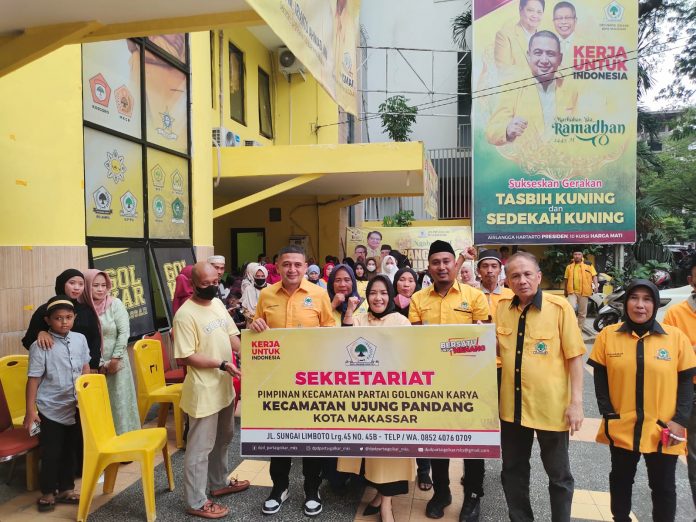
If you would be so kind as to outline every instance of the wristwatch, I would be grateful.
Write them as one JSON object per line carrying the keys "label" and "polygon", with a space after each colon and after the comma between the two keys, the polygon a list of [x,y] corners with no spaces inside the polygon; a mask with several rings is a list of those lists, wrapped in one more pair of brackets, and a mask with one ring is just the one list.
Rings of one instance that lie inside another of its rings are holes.
{"label": "wristwatch", "polygon": [[222,371],[226,371],[226,366],[228,363],[228,361],[222,361],[222,362],[219,367],[220,370]]}

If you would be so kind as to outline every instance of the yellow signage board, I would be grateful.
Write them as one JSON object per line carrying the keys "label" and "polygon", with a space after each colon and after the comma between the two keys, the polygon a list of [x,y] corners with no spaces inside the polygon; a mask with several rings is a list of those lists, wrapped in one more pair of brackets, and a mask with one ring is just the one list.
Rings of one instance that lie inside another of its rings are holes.
{"label": "yellow signage board", "polygon": [[497,386],[495,370],[495,333],[493,325],[433,325],[429,326],[275,329],[258,334],[245,330],[242,335],[242,357],[244,361],[243,389],[245,408],[241,429],[242,455],[249,456],[330,456],[460,458],[500,458]]}
{"label": "yellow signage board", "polygon": [[360,0],[347,0],[339,2],[308,0],[248,0],[248,4],[259,14],[274,32],[335,101],[347,112],[357,116],[357,70],[358,66],[356,49],[359,38],[359,22]]}

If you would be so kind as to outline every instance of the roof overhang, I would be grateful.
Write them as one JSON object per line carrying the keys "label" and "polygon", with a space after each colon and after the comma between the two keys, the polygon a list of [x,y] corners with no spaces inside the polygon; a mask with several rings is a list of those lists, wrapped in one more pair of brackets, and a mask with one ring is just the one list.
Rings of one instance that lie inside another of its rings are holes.
{"label": "roof overhang", "polygon": [[[424,147],[422,142],[391,142],[387,143],[325,145],[302,145],[220,148],[220,183],[214,191],[214,217],[221,216],[281,193],[292,196],[343,196],[352,202],[357,198],[393,196],[415,196],[423,194]],[[213,148],[213,176],[218,176],[218,149]]]}
{"label": "roof overhang", "polygon": [[0,12],[4,13],[0,20],[0,77],[64,45],[153,35],[201,31],[230,26],[245,26],[266,25],[262,18],[242,0],[208,0],[201,2],[186,0],[121,0],[117,5],[107,0],[75,0],[58,4],[53,0],[33,0],[29,2],[18,2],[14,0],[0,0]]}

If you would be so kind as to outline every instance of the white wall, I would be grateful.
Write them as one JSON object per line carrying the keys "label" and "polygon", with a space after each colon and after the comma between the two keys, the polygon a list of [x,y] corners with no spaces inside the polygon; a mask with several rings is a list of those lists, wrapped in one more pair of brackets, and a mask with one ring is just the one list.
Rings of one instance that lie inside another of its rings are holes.
{"label": "white wall", "polygon": [[[451,31],[452,19],[466,10],[470,4],[470,0],[437,1],[433,0],[363,0],[361,6],[361,23],[367,34],[367,45],[445,50],[456,50]],[[364,89],[388,89],[390,93],[365,93],[367,113],[376,113],[379,105],[386,97],[398,94],[402,91],[438,92],[457,93],[457,53],[401,51],[426,84],[427,89],[396,50],[389,50],[388,77],[385,68],[385,50],[368,49]],[[419,115],[410,139],[424,141],[428,149],[457,146],[457,100],[451,95],[435,94],[434,100],[450,98],[442,102],[451,104],[430,109],[424,108],[418,110],[420,114],[433,113],[449,115],[444,117]],[[379,117],[367,120],[370,141],[388,141],[388,137],[382,132]],[[404,94],[412,106],[432,101],[431,96],[426,94]],[[434,64],[434,79],[431,65]]]}

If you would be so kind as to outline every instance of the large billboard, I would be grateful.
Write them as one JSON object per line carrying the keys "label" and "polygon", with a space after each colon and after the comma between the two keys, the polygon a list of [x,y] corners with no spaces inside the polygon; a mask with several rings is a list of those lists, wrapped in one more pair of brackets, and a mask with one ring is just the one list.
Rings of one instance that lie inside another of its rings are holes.
{"label": "large billboard", "polygon": [[359,39],[359,22],[360,0],[335,0],[327,1],[305,0],[248,0],[248,4],[259,14],[273,31],[325,89],[330,96],[347,112],[357,116],[357,55],[356,50]]}
{"label": "large billboard", "polygon": [[476,244],[615,243],[635,242],[635,203],[637,108],[636,104],[637,66],[636,62],[638,2],[599,0],[544,3],[539,0],[475,0],[473,16],[473,73],[472,78],[474,145],[474,239]]}

